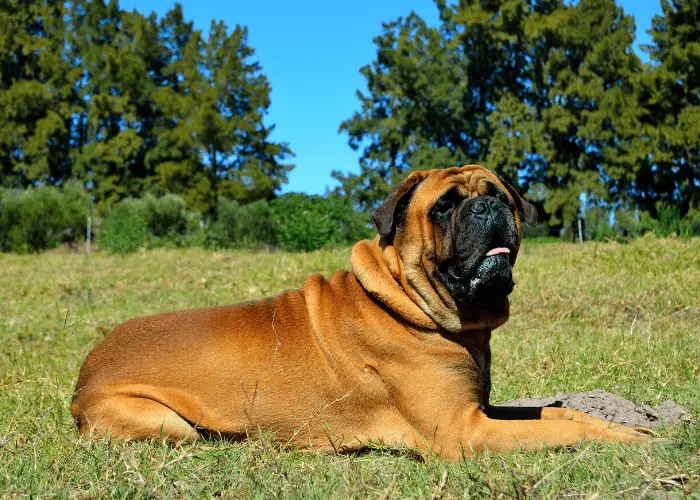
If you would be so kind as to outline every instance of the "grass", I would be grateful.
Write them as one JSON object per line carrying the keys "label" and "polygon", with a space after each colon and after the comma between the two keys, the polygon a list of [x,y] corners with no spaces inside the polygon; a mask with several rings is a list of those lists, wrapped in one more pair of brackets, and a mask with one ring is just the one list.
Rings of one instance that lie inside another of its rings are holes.
{"label": "grass", "polygon": [[326,250],[308,254],[220,252],[198,250],[155,250],[124,257],[93,254],[0,255],[0,496],[85,497],[190,497],[225,496],[267,498],[274,496],[314,498],[341,497],[530,497],[600,496],[641,497],[662,494],[681,497],[700,491],[700,426],[696,423],[700,407],[700,240],[641,239],[628,244],[525,244],[516,269],[511,321],[494,334],[494,401],[602,388],[651,407],[669,398],[691,409],[691,422],[660,430],[669,442],[636,448],[585,444],[576,449],[480,457],[454,466],[437,459],[419,460],[410,452],[377,448],[358,455],[330,456],[280,449],[267,438],[238,444],[212,441],[174,447],[155,442],[89,441],[78,437],[68,410],[79,366],[90,349],[117,324],[129,318],[157,312],[230,303],[259,298],[299,285],[308,274],[348,267],[349,249]]}

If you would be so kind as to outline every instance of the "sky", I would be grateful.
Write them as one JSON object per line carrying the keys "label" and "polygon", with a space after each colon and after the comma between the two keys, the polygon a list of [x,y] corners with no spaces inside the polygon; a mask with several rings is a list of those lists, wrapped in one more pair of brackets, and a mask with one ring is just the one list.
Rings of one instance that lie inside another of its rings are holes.
{"label": "sky", "polygon": [[[333,188],[338,184],[331,176],[331,171],[357,172],[359,153],[350,149],[347,136],[338,132],[339,125],[359,109],[358,90],[365,90],[364,79],[358,70],[375,59],[376,51],[372,39],[381,33],[383,22],[389,22],[414,11],[431,25],[437,25],[438,17],[433,0],[356,0],[349,2],[338,0],[181,0],[185,18],[194,22],[195,28],[207,32],[212,20],[223,20],[230,28],[238,24],[248,27],[249,43],[256,51],[254,58],[260,63],[271,85],[271,105],[265,120],[266,125],[275,125],[271,140],[288,142],[296,157],[290,160],[296,165],[282,191],[323,194],[328,187]],[[659,0],[617,0],[627,13],[634,15],[637,28],[635,48],[643,60],[647,59],[636,46],[650,42],[646,31],[650,28],[652,16],[660,12]],[[120,6],[126,10],[137,10],[145,14],[155,11],[160,17],[174,5],[175,0],[120,0]]]}

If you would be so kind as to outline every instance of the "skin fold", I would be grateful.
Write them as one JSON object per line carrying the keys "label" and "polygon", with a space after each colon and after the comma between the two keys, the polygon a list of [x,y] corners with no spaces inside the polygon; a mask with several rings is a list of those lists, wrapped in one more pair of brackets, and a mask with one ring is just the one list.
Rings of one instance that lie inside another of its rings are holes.
{"label": "skin fold", "polygon": [[535,223],[536,211],[499,177],[480,166],[469,166],[413,173],[390,193],[373,217],[379,233],[375,239],[358,242],[351,251],[352,271],[338,271],[327,279],[319,275],[310,276],[301,287],[258,302],[162,314],[133,319],[116,327],[88,356],[81,369],[71,409],[81,434],[95,436],[107,434],[132,439],[164,438],[175,442],[209,436],[243,439],[269,430],[279,443],[322,452],[356,451],[370,444],[416,448],[426,455],[436,455],[457,461],[487,448],[494,451],[569,446],[585,440],[637,443],[648,439],[643,433],[564,408],[499,408],[489,405],[491,354],[489,344],[491,332],[509,318],[508,294],[513,290],[512,273],[521,239],[521,221]]}

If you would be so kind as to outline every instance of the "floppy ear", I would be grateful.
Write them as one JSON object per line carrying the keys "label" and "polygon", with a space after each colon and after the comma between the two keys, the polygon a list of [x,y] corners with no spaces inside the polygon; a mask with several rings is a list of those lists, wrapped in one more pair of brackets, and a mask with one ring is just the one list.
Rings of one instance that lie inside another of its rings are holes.
{"label": "floppy ear", "polygon": [[517,208],[521,216],[521,219],[529,225],[532,226],[538,221],[538,215],[536,207],[522,198],[519,194],[502,176],[498,175],[498,178],[514,199]]}
{"label": "floppy ear", "polygon": [[392,189],[386,199],[374,212],[372,218],[380,236],[385,237],[391,235],[395,230],[397,221],[399,216],[407,206],[413,191],[416,187],[427,175],[423,172],[413,172],[401,183]]}

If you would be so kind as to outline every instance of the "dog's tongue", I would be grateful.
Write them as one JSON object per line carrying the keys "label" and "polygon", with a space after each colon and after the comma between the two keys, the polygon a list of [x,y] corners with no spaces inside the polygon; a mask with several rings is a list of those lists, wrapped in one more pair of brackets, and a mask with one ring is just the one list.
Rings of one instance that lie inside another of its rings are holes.
{"label": "dog's tongue", "polygon": [[502,254],[510,254],[510,250],[508,248],[502,247],[497,247],[492,249],[487,252],[486,256],[490,256]]}

